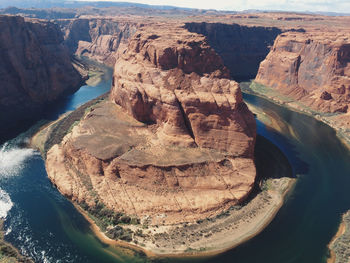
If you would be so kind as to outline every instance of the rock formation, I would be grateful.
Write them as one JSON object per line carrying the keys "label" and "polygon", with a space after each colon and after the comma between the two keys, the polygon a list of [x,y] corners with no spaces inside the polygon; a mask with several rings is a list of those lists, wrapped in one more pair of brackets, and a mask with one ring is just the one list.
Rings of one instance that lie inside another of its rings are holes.
{"label": "rock formation", "polygon": [[254,117],[243,101],[238,83],[229,79],[229,72],[218,55],[209,45],[205,37],[196,33],[192,33],[177,24],[158,24],[142,27],[130,41],[126,50],[118,52],[110,100],[101,102],[89,108],[80,122],[66,135],[61,143],[53,146],[47,153],[46,167],[51,180],[63,194],[76,201],[86,203],[91,207],[100,203],[112,210],[136,216],[153,224],[168,224],[192,221],[215,215],[243,201],[252,190],[256,174],[253,157],[256,132]]}
{"label": "rock formation", "polygon": [[40,113],[44,106],[62,96],[66,94],[74,92],[79,87],[82,82],[81,75],[73,68],[70,58],[68,50],[64,47],[62,34],[58,26],[52,23],[36,20],[31,20],[27,21],[20,17],[12,16],[0,16],[0,88],[0,136],[6,136],[13,129],[21,126],[25,122],[37,118],[36,114]]}
{"label": "rock formation", "polygon": [[261,64],[255,81],[271,87],[295,100],[314,111],[325,113],[344,113],[348,112],[350,101],[350,32],[343,31],[335,32],[305,32],[287,32],[278,36],[270,53]]}
{"label": "rock formation", "polygon": [[61,25],[63,33],[65,31],[65,43],[73,54],[80,56],[84,56],[110,66],[114,66],[115,60],[114,56],[120,46],[125,46],[130,37],[134,34],[139,26],[139,23],[125,19],[120,20],[104,18],[76,18],[78,19],[66,20],[60,20],[56,21]]}

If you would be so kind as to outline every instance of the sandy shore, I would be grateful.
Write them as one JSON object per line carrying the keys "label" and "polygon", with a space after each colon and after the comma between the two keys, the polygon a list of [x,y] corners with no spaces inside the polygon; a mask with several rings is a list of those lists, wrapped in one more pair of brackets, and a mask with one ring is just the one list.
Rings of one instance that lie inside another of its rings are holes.
{"label": "sandy shore", "polygon": [[340,225],[336,234],[332,239],[328,246],[330,250],[330,257],[327,261],[327,263],[335,263],[336,259],[336,255],[334,251],[331,248],[335,241],[341,236],[345,233],[346,227],[345,223],[343,221]]}
{"label": "sandy shore", "polygon": [[214,218],[207,219],[200,222],[167,226],[151,226],[146,229],[139,225],[126,225],[135,232],[142,231],[142,235],[133,234],[133,241],[129,243],[127,242],[113,240],[107,237],[90,217],[87,213],[77,206],[77,209],[81,212],[91,225],[91,229],[96,236],[104,243],[116,247],[124,247],[135,250],[142,251],[149,257],[166,257],[209,256],[221,253],[231,249],[245,242],[260,233],[273,219],[283,204],[286,195],[293,187],[295,179],[285,178],[278,179],[269,179],[269,189],[260,193],[242,207],[234,207],[227,212]]}
{"label": "sandy shore", "polygon": [[33,263],[32,259],[28,257],[22,255],[19,250],[9,243],[4,240],[3,223],[4,223],[2,219],[0,219],[0,263]]}
{"label": "sandy shore", "polygon": [[[347,234],[348,237],[345,236],[348,231],[349,233],[349,228],[348,230],[349,225],[350,211],[349,211],[342,216],[342,221],[335,236],[332,239],[328,246],[328,247],[330,251],[330,256],[327,260],[327,263],[337,263],[335,262],[345,263],[350,262],[350,258],[346,259],[349,261],[345,262],[343,260],[343,256],[346,251],[346,250],[350,251],[350,245],[348,241],[349,237],[349,234]],[[337,247],[337,242],[341,243]]]}
{"label": "sandy shore", "polygon": [[85,219],[89,222],[91,230],[94,234],[102,243],[107,244],[113,247],[120,247],[133,250],[134,251],[141,251],[149,257],[152,257],[156,255],[150,252],[152,251],[148,251],[136,245],[120,240],[114,240],[106,236],[106,234],[99,228],[95,222],[89,215],[89,214],[78,205],[74,203],[73,202],[74,207],[83,215]]}
{"label": "sandy shore", "polygon": [[250,85],[249,87],[245,85],[241,86],[242,91],[246,93],[254,95],[271,101],[276,104],[280,105],[289,109],[296,112],[310,116],[324,123],[335,130],[337,135],[340,140],[346,147],[350,149],[350,128],[348,120],[350,113],[338,115],[329,116],[320,112],[317,112],[308,107],[302,105],[293,99],[286,96],[270,88],[260,84],[258,89],[255,85]]}
{"label": "sandy shore", "polygon": [[29,142],[29,146],[40,151],[42,154],[44,150],[43,148],[44,142],[48,139],[46,138],[50,135],[51,127],[52,127],[57,123],[59,122],[71,112],[67,112],[67,113],[61,115],[57,120],[50,122],[48,122],[38,128],[36,132],[32,135]]}

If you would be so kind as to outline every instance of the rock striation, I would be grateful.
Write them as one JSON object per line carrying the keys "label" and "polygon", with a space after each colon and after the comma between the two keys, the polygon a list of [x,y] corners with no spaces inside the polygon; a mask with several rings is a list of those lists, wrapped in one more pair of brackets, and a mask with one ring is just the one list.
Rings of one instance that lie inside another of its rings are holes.
{"label": "rock striation", "polygon": [[1,124],[0,133],[0,137],[7,135],[16,128],[21,126],[25,122],[37,118],[37,114],[49,103],[66,94],[74,92],[82,84],[82,79],[80,75],[73,67],[68,51],[63,44],[63,36],[58,26],[52,23],[39,20],[25,20],[21,17],[13,16],[5,16],[1,15],[0,18],[0,90],[0,120]]}
{"label": "rock striation", "polygon": [[88,108],[85,115],[77,125],[73,127],[60,144],[54,145],[47,153],[46,167],[51,180],[64,195],[80,203],[85,203],[89,206],[95,206],[101,203],[109,209],[135,216],[151,224],[170,224],[193,221],[215,215],[245,200],[253,188],[256,172],[253,159],[256,130],[254,117],[243,101],[238,83],[229,79],[230,74],[222,60],[210,46],[204,36],[190,32],[177,24],[158,24],[151,26],[142,26],[130,41],[126,50],[118,50],[110,98]]}
{"label": "rock striation", "polygon": [[258,73],[256,77],[256,81],[267,86],[271,87],[281,93],[295,100],[314,111],[325,113],[347,113],[350,105],[350,42],[349,40],[350,32],[322,32],[286,32],[278,36],[269,54],[261,64]]}
{"label": "rock striation", "polygon": [[115,60],[114,56],[118,49],[126,45],[128,41],[140,25],[137,21],[129,21],[126,19],[120,19],[120,20],[108,18],[75,18],[77,19],[63,20],[56,21],[61,25],[62,30],[65,34],[65,42],[71,53],[80,56],[84,56],[110,66],[114,66]]}
{"label": "rock striation", "polygon": [[[243,102],[238,83],[229,80],[229,72],[218,55],[208,44],[203,36],[189,33],[182,29],[174,30],[170,33],[162,31],[162,36],[154,34],[147,29],[130,41],[127,51],[122,54],[115,67],[113,82],[114,86],[110,97],[136,119],[142,122],[150,124],[159,124],[164,134],[176,140],[180,134],[186,136],[198,146],[220,150],[239,155],[252,156],[255,130],[254,121],[249,111]],[[248,134],[241,133],[244,129]]]}

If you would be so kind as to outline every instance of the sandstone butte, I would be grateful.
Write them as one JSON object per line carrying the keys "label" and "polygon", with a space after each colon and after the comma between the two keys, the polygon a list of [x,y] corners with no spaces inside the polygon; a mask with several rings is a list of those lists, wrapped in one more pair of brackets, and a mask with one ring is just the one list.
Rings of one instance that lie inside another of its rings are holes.
{"label": "sandstone butte", "polygon": [[27,19],[17,16],[4,16],[0,15],[0,22],[0,122],[0,138],[6,137],[15,129],[21,126],[24,122],[36,119],[38,114],[51,102],[55,101],[60,97],[76,91],[82,85],[82,78],[72,65],[71,59],[68,50],[63,44],[64,40],[63,35],[58,25],[45,21],[33,19]]}
{"label": "sandstone butte", "polygon": [[110,209],[143,219],[147,219],[150,224],[171,224],[194,221],[218,214],[228,208],[245,200],[253,188],[256,172],[253,159],[256,131],[254,116],[243,101],[238,83],[230,79],[230,74],[220,57],[211,47],[203,35],[189,32],[182,25],[157,23],[151,26],[141,26],[130,40],[126,49],[119,49],[116,58],[112,87],[109,100],[101,102],[90,108],[80,122],[64,138],[60,144],[56,144],[47,152],[46,167],[49,177],[62,194],[77,202],[84,202],[91,206],[96,205],[97,200]]}

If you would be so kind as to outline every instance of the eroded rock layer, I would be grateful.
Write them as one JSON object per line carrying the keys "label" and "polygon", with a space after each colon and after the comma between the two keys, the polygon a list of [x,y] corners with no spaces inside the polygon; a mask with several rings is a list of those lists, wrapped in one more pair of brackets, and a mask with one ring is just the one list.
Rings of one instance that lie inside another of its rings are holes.
{"label": "eroded rock layer", "polygon": [[153,26],[142,27],[130,41],[125,51],[119,51],[116,62],[110,101],[104,101],[91,108],[82,119],[63,140],[61,144],[54,146],[48,151],[46,165],[49,177],[62,193],[74,200],[94,206],[97,200],[111,209],[136,216],[153,224],[163,223],[167,224],[198,220],[221,212],[231,206],[242,202],[252,190],[256,173],[253,158],[256,131],[254,117],[243,101],[238,83],[229,79],[229,72],[218,55],[208,44],[204,36],[189,32],[181,26],[158,24]]}
{"label": "eroded rock layer", "polygon": [[255,81],[271,87],[288,96],[296,100],[303,105],[315,111],[326,113],[344,113],[348,112],[350,100],[350,32],[345,30],[337,32],[312,32],[308,33],[296,32],[287,32],[278,36],[271,51],[265,60],[261,64]]}
{"label": "eroded rock layer", "polygon": [[115,54],[120,47],[125,48],[125,46],[130,37],[134,34],[139,26],[139,23],[135,21],[129,21],[126,19],[120,19],[120,20],[109,18],[76,18],[78,19],[64,20],[60,20],[56,21],[61,25],[62,30],[65,34],[65,43],[73,54],[80,56],[84,56],[110,66],[114,66],[115,60]]}
{"label": "eroded rock layer", "polygon": [[34,20],[25,21],[22,17],[10,16],[0,16],[0,124],[1,122],[0,134],[5,136],[15,128],[21,126],[23,121],[27,121],[37,118],[36,114],[40,112],[46,104],[55,100],[65,94],[74,92],[82,82],[81,75],[73,68],[70,58],[68,50],[64,47],[62,34],[58,26],[49,22]]}

